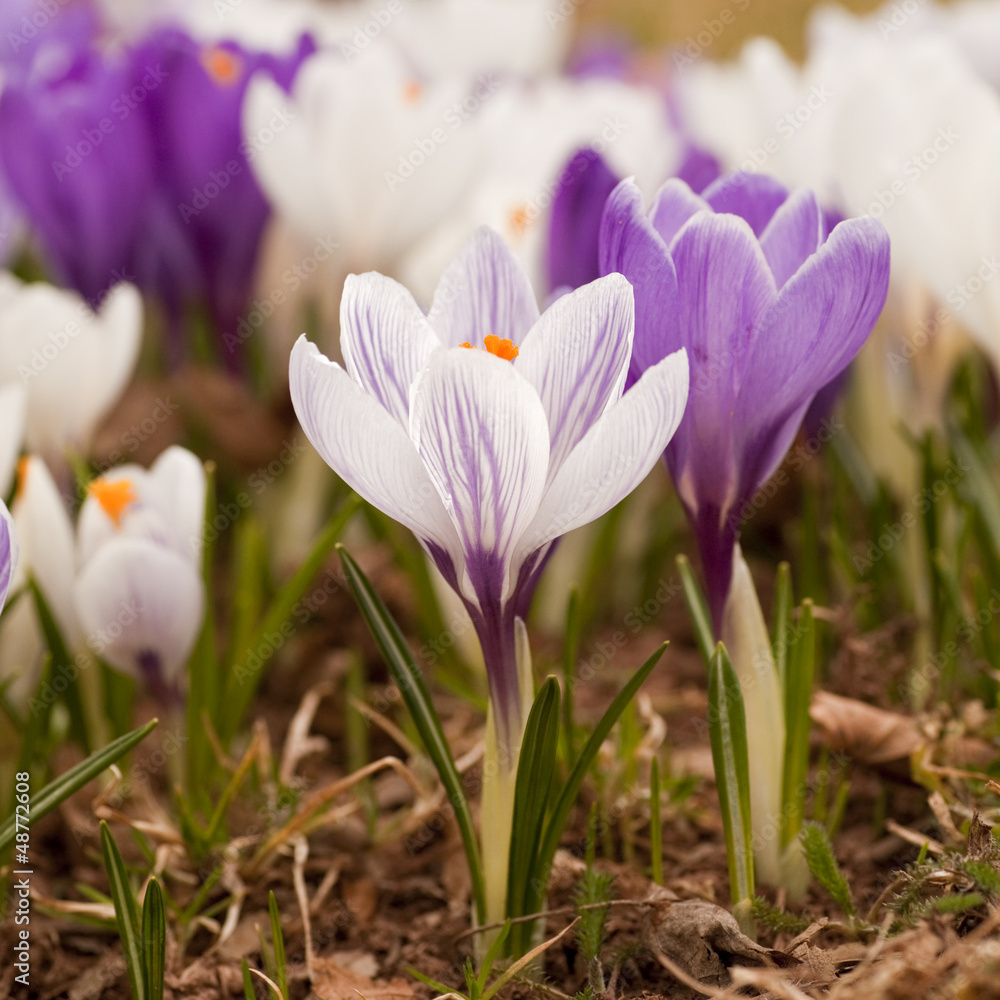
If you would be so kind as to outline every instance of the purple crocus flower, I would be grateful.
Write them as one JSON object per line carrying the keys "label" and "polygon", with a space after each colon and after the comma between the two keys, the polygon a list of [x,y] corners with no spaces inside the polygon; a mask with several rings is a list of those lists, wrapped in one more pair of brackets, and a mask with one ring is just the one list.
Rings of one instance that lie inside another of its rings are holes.
{"label": "purple crocus flower", "polygon": [[523,616],[548,551],[559,536],[602,515],[630,492],[648,473],[680,421],[687,395],[687,363],[683,349],[657,360],[623,397],[622,392],[633,342],[633,290],[622,275],[609,275],[562,297],[540,315],[527,277],[499,235],[481,228],[442,276],[427,316],[404,287],[377,272],[347,278],[341,306],[341,342],[346,371],[302,337],[293,348],[289,383],[295,410],[308,437],[328,464],[368,501],[412,530],[467,607],[481,642],[501,746],[517,747],[524,719],[515,650],[515,617]]}
{"label": "purple crocus flower", "polygon": [[0,610],[4,606],[12,582],[18,559],[18,543],[13,524],[13,520],[5,503],[0,499]]}
{"label": "purple crocus flower", "polygon": [[131,63],[138,78],[154,67],[165,83],[150,92],[144,111],[154,138],[157,169],[157,196],[151,208],[148,241],[136,248],[140,283],[158,290],[175,318],[191,300],[207,302],[212,322],[229,350],[233,342],[231,336],[250,295],[260,238],[270,209],[248,163],[253,148],[243,140],[240,117],[243,98],[250,79],[258,71],[270,75],[283,88],[288,89],[302,60],[316,48],[310,37],[303,36],[296,51],[284,57],[249,50],[231,41],[205,47],[177,29],[159,29],[134,50]]}
{"label": "purple crocus flower", "polygon": [[686,347],[691,363],[691,390],[685,417],[664,456],[697,536],[707,580],[709,601],[716,628],[720,627],[743,505],[770,476],[783,458],[815,393],[843,371],[867,338],[885,302],[889,275],[889,240],[883,225],[868,217],[841,222],[830,234],[814,193],[802,188],[790,193],[775,181],[759,174],[738,174],[720,179],[699,196],[677,178],[663,184],[647,213],[635,183],[625,180],[615,189],[605,207],[599,244],[602,273],[620,272],[633,283],[636,301],[636,332],[632,358],[633,377],[672,352]]}
{"label": "purple crocus flower", "polygon": [[153,145],[145,120],[125,103],[133,84],[131,63],[120,56],[103,56],[87,48],[68,61],[60,61],[53,76],[40,71],[8,83],[0,97],[0,161],[12,195],[28,216],[56,277],[95,304],[114,283],[135,278],[132,272],[134,247],[142,229],[142,220],[153,191]]}

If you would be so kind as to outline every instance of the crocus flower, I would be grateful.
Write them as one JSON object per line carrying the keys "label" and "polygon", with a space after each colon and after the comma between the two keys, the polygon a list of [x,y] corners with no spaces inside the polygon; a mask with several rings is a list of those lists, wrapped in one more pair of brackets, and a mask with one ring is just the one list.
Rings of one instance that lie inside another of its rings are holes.
{"label": "crocus flower", "polygon": [[8,274],[0,274],[0,383],[21,383],[28,394],[25,439],[28,450],[44,456],[54,468],[64,467],[67,448],[86,454],[94,431],[122,393],[135,367],[141,339],[142,301],[135,287],[123,283],[110,291],[96,312],[76,293],[40,282],[25,285]]}
{"label": "crocus flower", "polygon": [[175,701],[182,679],[182,674],[202,624],[205,596],[199,569],[206,485],[202,463],[193,453],[177,446],[167,449],[148,471],[133,465],[118,466],[92,483],[79,515],[77,535],[78,574],[75,586],[76,610],[90,646],[117,669],[144,681],[159,698]]}
{"label": "crocus flower", "polygon": [[691,396],[685,416],[664,457],[695,529],[707,579],[710,608],[718,629],[731,574],[732,554],[741,519],[741,509],[781,462],[815,393],[845,368],[869,335],[886,298],[889,269],[889,243],[884,228],[872,218],[847,220],[828,233],[816,198],[808,189],[789,191],[763,175],[738,174],[721,179],[698,197],[679,179],[667,181],[646,213],[636,185],[626,180],[615,189],[605,209],[600,254],[603,272],[621,272],[633,282],[636,298],[636,336],[631,362],[636,375],[683,346],[691,358]]}
{"label": "crocus flower", "polygon": [[469,611],[483,647],[492,701],[506,736],[520,734],[520,698],[513,644],[515,616],[523,616],[548,550],[559,536],[602,515],[635,487],[653,466],[661,443],[669,441],[684,409],[687,379],[683,352],[656,363],[629,394],[621,396],[632,341],[633,313],[631,288],[621,275],[608,276],[558,300],[540,316],[527,278],[497,233],[480,229],[444,274],[428,316],[400,284],[375,273],[348,277],[341,306],[341,345],[347,370],[323,357],[315,346],[300,338],[292,353],[290,371],[292,400],[307,436],[331,467],[368,501],[413,530]]}
{"label": "crocus flower", "polygon": [[114,283],[135,277],[130,270],[136,241],[142,231],[143,217],[154,187],[152,139],[134,93],[144,95],[161,81],[153,67],[145,81],[135,79],[131,62],[121,54],[106,55],[84,48],[74,58],[5,85],[0,101],[0,161],[12,195],[32,224],[56,277],[95,304]]}
{"label": "crocus flower", "polygon": [[252,51],[231,42],[203,45],[177,29],[158,29],[132,51],[131,62],[137,80],[154,68],[164,82],[149,91],[143,109],[153,139],[156,168],[156,197],[150,206],[149,230],[136,246],[133,260],[141,284],[158,292],[178,320],[190,302],[206,302],[217,331],[224,336],[232,332],[250,297],[258,248],[270,209],[250,167],[258,143],[244,142],[241,127],[241,105],[251,77],[259,72],[282,91],[288,89],[302,59],[315,48],[310,38],[302,38],[296,50],[284,57]]}
{"label": "crocus flower", "polygon": [[680,351],[651,366],[630,392],[622,397],[633,333],[633,292],[621,274],[604,277],[559,299],[540,316],[528,278],[499,236],[485,228],[473,236],[442,278],[427,316],[403,286],[375,272],[347,278],[341,306],[341,343],[346,369],[330,361],[302,337],[293,348],[290,364],[291,399],[307,436],[328,464],[369,502],[411,529],[464,603],[482,645],[490,694],[484,772],[482,837],[487,921],[503,916],[514,785],[521,734],[531,696],[523,617],[549,551],[559,536],[602,515],[641,482],[678,425],[687,397],[687,360]]}

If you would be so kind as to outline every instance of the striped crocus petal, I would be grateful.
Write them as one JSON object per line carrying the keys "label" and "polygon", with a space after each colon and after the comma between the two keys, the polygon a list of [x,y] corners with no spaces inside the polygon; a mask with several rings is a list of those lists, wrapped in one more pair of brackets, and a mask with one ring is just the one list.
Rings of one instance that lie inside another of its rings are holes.
{"label": "striped crocus petal", "polygon": [[507,361],[483,351],[454,349],[436,353],[418,377],[412,394],[410,436],[443,505],[454,524],[464,555],[465,571],[459,582],[465,599],[481,606],[507,599],[511,585],[511,562],[516,544],[537,511],[545,485],[549,459],[549,434],[545,411],[534,387]]}
{"label": "striped crocus petal", "polygon": [[634,303],[631,285],[623,275],[613,274],[590,283],[560,298],[547,309],[524,340],[514,366],[536,389],[546,413],[550,439],[550,454],[547,484],[551,484],[566,458],[605,410],[621,397],[630,359],[634,326]]}
{"label": "striped crocus petal", "polygon": [[114,667],[147,683],[155,694],[176,691],[201,627],[204,610],[204,590],[197,566],[173,550],[144,538],[124,537],[107,542],[81,571],[75,589],[77,611],[89,646]]}
{"label": "striped crocus petal", "polygon": [[349,275],[345,282],[340,311],[341,345],[347,373],[406,429],[409,423],[409,398],[411,386],[418,372],[425,364],[433,351],[442,346],[437,334],[409,291],[395,280],[374,272],[359,275]]}
{"label": "striped crocus petal", "polygon": [[0,499],[0,609],[5,602],[18,561],[18,544],[12,518],[5,504]]}
{"label": "striped crocus petal", "polygon": [[323,356],[317,347],[303,336],[295,343],[290,360],[290,390],[295,411],[308,439],[331,468],[367,501],[414,532],[424,543],[440,553],[462,554],[453,523],[407,432],[376,397],[365,392],[340,366]]}
{"label": "striped crocus petal", "polygon": [[437,286],[428,318],[443,343],[452,347],[468,342],[477,347],[483,344],[485,336],[492,335],[519,344],[539,317],[537,303],[526,273],[498,233],[482,226],[465,244],[459,254],[446,269]]}

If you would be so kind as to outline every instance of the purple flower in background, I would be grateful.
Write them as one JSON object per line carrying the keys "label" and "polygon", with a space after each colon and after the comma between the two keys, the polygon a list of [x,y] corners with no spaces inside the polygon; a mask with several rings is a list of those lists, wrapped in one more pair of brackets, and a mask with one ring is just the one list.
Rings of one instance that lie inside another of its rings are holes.
{"label": "purple flower in background", "polygon": [[248,81],[255,72],[270,73],[283,88],[289,86],[302,59],[315,47],[305,36],[296,52],[286,57],[250,52],[230,42],[204,47],[179,30],[160,29],[123,54],[98,51],[91,34],[81,31],[75,52],[52,59],[34,59],[44,65],[8,83],[0,97],[0,160],[14,199],[24,208],[56,277],[94,302],[113,284],[128,279],[162,298],[176,330],[190,305],[203,302],[231,357],[237,343],[230,336],[249,297],[260,238],[269,210],[251,170],[241,130],[241,104]]}
{"label": "purple flower in background", "polygon": [[107,289],[123,279],[133,280],[133,249],[142,229],[142,220],[153,191],[153,147],[145,119],[125,102],[134,85],[132,67],[127,58],[99,55],[95,50],[81,49],[72,60],[62,62],[53,76],[40,72],[8,83],[0,96],[0,159],[12,196],[28,216],[56,277],[95,304]]}
{"label": "purple flower in background", "polygon": [[207,302],[212,320],[228,348],[235,343],[231,336],[250,294],[260,238],[270,210],[251,170],[241,130],[241,107],[248,82],[255,72],[269,73],[283,89],[288,89],[302,60],[316,48],[312,40],[303,35],[296,52],[284,57],[252,52],[230,41],[205,47],[178,30],[162,28],[133,50],[132,65],[137,79],[152,68],[163,76],[164,84],[150,93],[144,110],[154,141],[157,176],[157,196],[151,208],[147,240],[136,248],[136,262],[140,283],[158,291],[176,318],[191,300]]}
{"label": "purple flower in background", "polygon": [[4,606],[12,582],[18,559],[18,543],[13,524],[13,520],[4,502],[0,499],[0,610]]}
{"label": "purple flower in background", "polygon": [[687,349],[691,367],[690,397],[683,421],[664,455],[696,534],[707,579],[710,607],[718,629],[729,584],[733,549],[741,523],[741,508],[776,469],[787,450],[814,395],[844,370],[866,340],[885,302],[889,273],[889,239],[881,224],[868,217],[842,222],[829,234],[825,217],[812,192],[801,188],[790,193],[775,181],[758,174],[737,174],[718,180],[699,197],[682,181],[673,178],[660,189],[647,213],[635,183],[624,181],[613,191],[604,213],[600,242],[601,272],[621,272],[633,283],[636,303],[636,331],[632,357],[633,377],[682,347]]}
{"label": "purple flower in background", "polygon": [[604,514],[646,476],[682,418],[687,392],[687,363],[682,351],[658,360],[626,395],[622,394],[633,338],[633,293],[620,274],[602,278],[560,298],[540,316],[528,278],[498,234],[481,228],[441,278],[429,315],[425,315],[405,287],[375,272],[347,278],[341,306],[341,342],[346,368],[328,360],[302,337],[290,356],[290,384],[293,403],[306,434],[328,464],[368,501],[412,530],[466,605],[481,641],[501,744],[516,748],[524,721],[515,650],[515,619],[524,615],[548,551],[559,536]]}

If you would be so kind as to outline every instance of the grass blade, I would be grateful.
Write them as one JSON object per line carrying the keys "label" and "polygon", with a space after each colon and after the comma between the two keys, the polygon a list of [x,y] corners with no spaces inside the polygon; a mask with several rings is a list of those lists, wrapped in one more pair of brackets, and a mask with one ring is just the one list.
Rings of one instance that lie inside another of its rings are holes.
{"label": "grass blade", "polygon": [[562,789],[546,825],[540,848],[536,858],[536,866],[526,896],[526,913],[539,912],[546,889],[552,862],[570,813],[584,779],[597,755],[601,745],[624,710],[661,657],[668,644],[663,643],[632,676],[613,701],[593,730]]}
{"label": "grass blade", "polygon": [[163,1000],[164,990],[166,929],[163,896],[157,879],[152,877],[147,887],[142,914],[142,944],[144,960],[144,971],[147,993],[147,1000]]}
{"label": "grass blade", "polygon": [[280,920],[280,915],[275,895],[272,889],[269,894],[269,914],[277,984],[283,1000],[287,1000],[288,994],[287,963],[283,935]]}
{"label": "grass blade", "polygon": [[787,676],[788,646],[789,626],[793,598],[792,591],[790,567],[786,561],[778,565],[777,576],[772,641],[772,650],[782,692],[786,692]]}
{"label": "grass blade", "polygon": [[363,616],[391,673],[452,805],[469,865],[477,917],[480,923],[485,922],[485,890],[478,841],[462,783],[421,673],[398,626],[354,560],[341,545],[337,547],[349,584]]}
{"label": "grass blade", "polygon": [[122,943],[134,1000],[147,1000],[145,974],[140,926],[135,897],[132,890],[124,863],[106,822],[102,820],[100,826],[102,850],[110,887],[110,894],[115,907],[117,929]]}
{"label": "grass blade", "polygon": [[[101,750],[97,751],[43,788],[31,801],[31,816],[33,823],[44,816],[106,768],[115,762],[147,736],[158,723],[156,718],[148,723],[117,739]],[[15,838],[15,822],[13,816],[0,830],[0,854],[4,851]]]}
{"label": "grass blade", "polygon": [[[508,917],[519,917],[530,911],[524,909],[525,895],[534,871],[534,862],[540,842],[554,771],[559,729],[559,690],[555,677],[549,677],[544,683],[533,704],[527,720],[520,753],[516,777],[508,872],[507,913]],[[515,954],[522,953],[530,939],[532,922],[517,925],[513,935]]]}
{"label": "grass blade", "polygon": [[705,598],[691,568],[689,560],[683,554],[677,556],[676,564],[682,581],[685,596],[693,622],[697,644],[705,663],[709,664],[713,656],[714,642],[714,634],[711,622],[711,618]]}
{"label": "grass blade", "polygon": [[562,717],[565,755],[567,760],[575,760],[574,734],[573,689],[577,665],[582,624],[581,603],[578,589],[572,588],[568,601],[563,651],[563,671],[564,689],[562,703]]}
{"label": "grass blade", "polygon": [[361,504],[360,498],[353,494],[346,499],[337,513],[329,522],[315,543],[307,558],[277,594],[267,614],[249,641],[244,654],[234,657],[226,685],[226,710],[218,720],[218,731],[224,745],[228,746],[254,696],[262,678],[263,662],[255,668],[248,663],[251,654],[266,662],[269,658],[255,652],[266,647],[274,649],[267,639],[267,635],[283,634],[308,587],[338,541],[344,529]]}
{"label": "grass blade", "polygon": [[752,898],[754,889],[750,802],[749,768],[743,698],[738,678],[723,644],[719,643],[710,663],[708,717],[711,748],[726,841],[732,899],[735,905]]}
{"label": "grass blade", "polygon": [[783,775],[782,844],[783,848],[797,838],[803,822],[809,758],[810,705],[815,668],[815,625],[812,600],[803,601],[797,637],[788,665],[784,696],[786,740]]}

